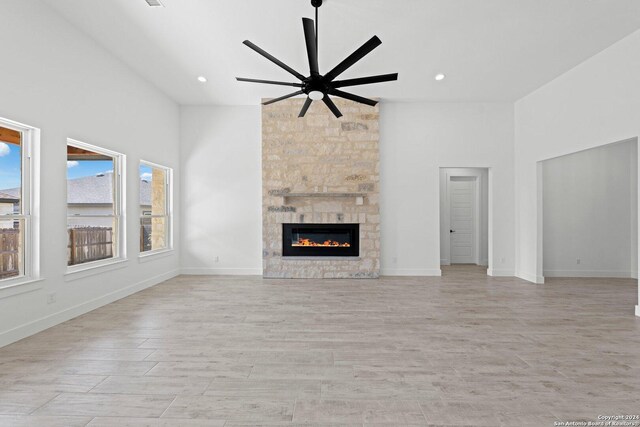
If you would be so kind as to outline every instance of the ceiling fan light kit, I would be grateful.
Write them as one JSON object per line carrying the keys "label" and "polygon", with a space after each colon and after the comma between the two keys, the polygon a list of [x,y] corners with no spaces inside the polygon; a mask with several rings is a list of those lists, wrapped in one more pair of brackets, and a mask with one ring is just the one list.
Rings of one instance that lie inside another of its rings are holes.
{"label": "ceiling fan light kit", "polygon": [[314,101],[321,100],[323,99],[325,95],[323,92],[319,91],[310,91],[308,95],[309,98]]}
{"label": "ceiling fan light kit", "polygon": [[318,9],[322,4],[322,0],[311,0],[311,4],[315,9],[315,21],[308,18],[302,18],[309,65],[310,75],[307,77],[287,65],[248,40],[243,41],[245,45],[291,74],[298,79],[301,83],[293,83],[277,81],[243,78],[238,77],[237,81],[275,85],[290,86],[300,89],[292,93],[264,102],[263,105],[269,105],[296,96],[306,94],[307,98],[298,117],[304,117],[313,101],[322,100],[336,118],[341,118],[342,114],[329,95],[331,95],[375,107],[377,101],[339,90],[338,88],[394,81],[398,79],[397,73],[342,80],[334,80],[341,74],[367,55],[382,43],[378,37],[374,36],[325,75],[320,74],[318,62]]}

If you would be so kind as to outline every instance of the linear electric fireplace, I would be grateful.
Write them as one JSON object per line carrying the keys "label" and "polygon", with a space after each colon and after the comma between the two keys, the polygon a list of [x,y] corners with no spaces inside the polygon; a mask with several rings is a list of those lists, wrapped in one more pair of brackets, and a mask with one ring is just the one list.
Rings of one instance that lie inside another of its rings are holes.
{"label": "linear electric fireplace", "polygon": [[326,256],[355,257],[359,256],[359,224],[283,224],[283,257],[300,256]]}

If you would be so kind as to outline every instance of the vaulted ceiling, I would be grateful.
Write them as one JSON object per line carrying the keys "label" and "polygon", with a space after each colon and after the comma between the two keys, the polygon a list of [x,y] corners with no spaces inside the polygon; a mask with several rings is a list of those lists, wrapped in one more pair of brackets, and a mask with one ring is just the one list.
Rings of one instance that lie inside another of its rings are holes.
{"label": "vaulted ceiling", "polygon": [[[460,102],[465,101],[513,101],[518,99],[640,28],[640,0],[326,0],[320,10],[319,57],[321,71],[326,72],[372,36],[377,34],[384,44],[341,76],[347,78],[394,72],[400,72],[399,82],[359,87],[355,93],[398,101]],[[287,88],[236,82],[235,76],[288,80],[291,76],[243,45],[241,41],[248,39],[304,74],[309,73],[300,17],[314,17],[310,0],[162,0],[165,6],[152,8],[143,0],[42,0],[180,104],[210,104],[237,105],[258,104],[261,97],[274,97],[287,93]],[[440,72],[448,77],[437,83],[433,77]],[[201,74],[209,80],[205,85],[196,80]]]}

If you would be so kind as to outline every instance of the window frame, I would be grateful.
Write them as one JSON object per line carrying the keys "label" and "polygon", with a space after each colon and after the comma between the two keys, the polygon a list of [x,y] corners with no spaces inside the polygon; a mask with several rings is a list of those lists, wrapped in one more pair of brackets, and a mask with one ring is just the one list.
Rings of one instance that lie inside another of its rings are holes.
{"label": "window frame", "polygon": [[[140,223],[143,218],[165,218],[166,247],[159,249],[144,251],[138,246],[139,254],[139,258],[144,258],[172,251],[173,249],[173,168],[141,159],[138,166],[138,176],[139,176],[140,167],[144,166],[152,168],[162,169],[165,173],[165,200],[164,215],[144,215],[140,202],[140,179],[138,178],[138,231],[140,233]],[[138,241],[142,240],[140,235],[139,235]]]}
{"label": "window frame", "polygon": [[0,291],[40,280],[40,243],[39,212],[40,180],[39,157],[40,129],[4,118],[0,118],[0,126],[21,133],[20,147],[21,153],[21,196],[19,212],[0,216],[5,219],[23,221],[24,227],[21,231],[23,235],[22,274],[15,277],[0,280]]}
{"label": "window frame", "polygon": [[[100,268],[114,264],[118,264],[127,261],[126,216],[126,155],[115,151],[87,143],[71,138],[67,138],[67,145],[105,155],[113,158],[113,215],[69,215],[68,201],[68,195],[65,189],[66,225],[68,230],[70,218],[113,218],[115,231],[113,235],[115,239],[115,243],[113,249],[113,256],[110,258],[66,266],[66,274],[72,274]],[[69,180],[67,175],[65,183]]]}

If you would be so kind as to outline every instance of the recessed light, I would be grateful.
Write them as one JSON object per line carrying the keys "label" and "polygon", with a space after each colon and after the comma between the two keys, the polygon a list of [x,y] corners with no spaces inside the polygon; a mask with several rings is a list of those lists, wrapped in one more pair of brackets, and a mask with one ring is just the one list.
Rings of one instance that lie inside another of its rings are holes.
{"label": "recessed light", "polygon": [[198,81],[202,83],[206,83],[208,79],[203,76],[199,76],[197,79]]}
{"label": "recessed light", "polygon": [[442,73],[439,73],[435,75],[435,79],[436,81],[440,81],[444,80],[446,76]]}

